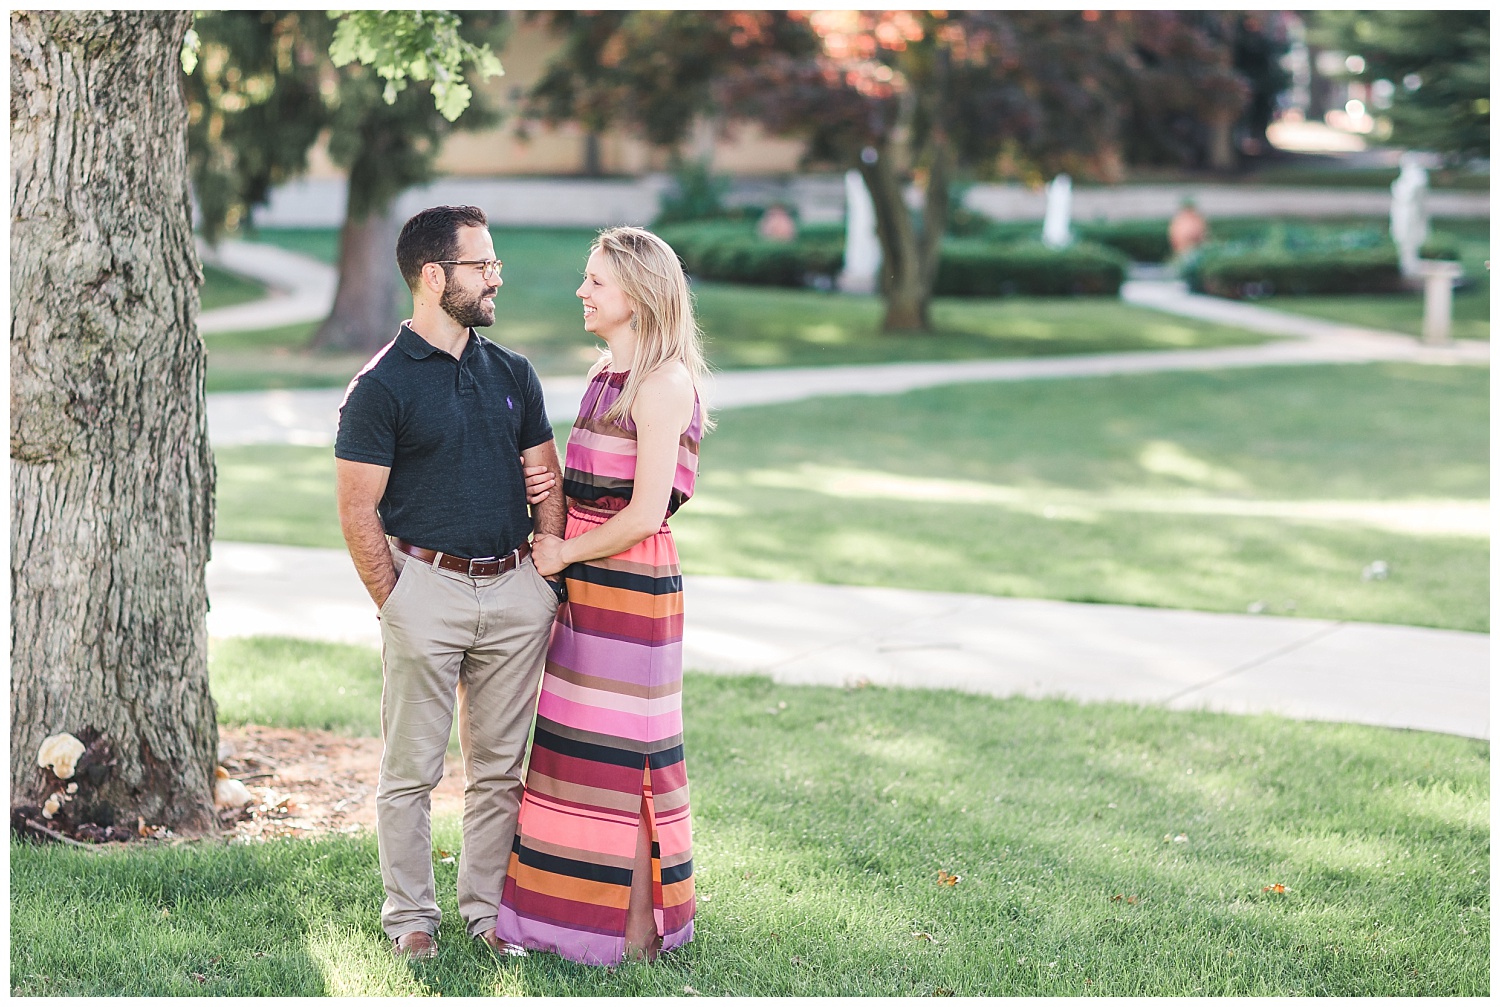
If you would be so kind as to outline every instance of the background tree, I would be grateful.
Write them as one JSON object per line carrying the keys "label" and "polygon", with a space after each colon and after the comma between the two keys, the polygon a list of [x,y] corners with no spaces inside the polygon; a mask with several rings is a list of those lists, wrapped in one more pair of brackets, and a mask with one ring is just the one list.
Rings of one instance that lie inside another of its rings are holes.
{"label": "background tree", "polygon": [[[1232,129],[1249,104],[1251,89],[1235,66],[1234,29],[1244,23],[1171,12],[970,11],[643,12],[549,15],[566,42],[531,94],[532,112],[553,121],[584,116],[591,130],[622,122],[637,127],[653,142],[676,149],[701,116],[754,118],[772,131],[805,139],[808,163],[860,170],[874,201],[883,257],[884,329],[930,329],[929,304],[955,176],[992,170],[999,158],[1039,181],[1061,170],[1113,180],[1121,176],[1128,143],[1140,123],[1185,120],[1208,138],[1209,162],[1233,163]],[[920,211],[909,210],[903,192],[914,182],[923,191]]]}
{"label": "background tree", "polygon": [[309,152],[332,117],[322,91],[336,87],[327,52],[333,29],[323,12],[271,11],[205,11],[198,14],[193,28],[197,36],[196,64],[183,80],[189,115],[188,148],[193,186],[205,238],[216,243],[226,229],[232,231],[249,220],[254,207],[266,204],[271,189],[306,171]]}
{"label": "background tree", "polygon": [[213,519],[213,464],[208,445],[203,392],[205,357],[196,329],[200,273],[191,232],[180,53],[192,16],[186,12],[31,11],[10,14],[12,91],[11,358],[12,597],[11,790],[13,805],[39,805],[62,784],[36,764],[37,749],[47,735],[68,731],[91,746],[66,815],[135,827],[138,819],[193,833],[213,824],[212,784],[218,732],[206,674],[205,573]]}
{"label": "background tree", "polygon": [[194,177],[206,234],[214,236],[266,201],[270,187],[305,170],[308,151],[326,129],[330,158],[349,172],[345,216],[340,235],[337,285],[333,309],[314,335],[313,346],[371,352],[388,341],[406,303],[404,288],[391,256],[401,222],[393,217],[396,200],[405,189],[433,179],[440,142],[457,128],[483,128],[498,118],[465,84],[461,64],[472,63],[484,77],[502,71],[489,46],[502,38],[505,16],[475,12],[460,18],[445,11],[342,11],[335,26],[323,12],[263,11],[207,13],[197,24],[200,46],[198,64],[190,75]]}
{"label": "background tree", "polygon": [[1385,79],[1394,85],[1390,115],[1394,143],[1442,154],[1450,164],[1490,156],[1489,10],[1407,10],[1349,11],[1321,10],[1308,12],[1309,43],[1363,57],[1364,70],[1352,76],[1367,83]]}
{"label": "background tree", "polygon": [[1125,159],[1130,165],[1169,165],[1177,168],[1228,171],[1239,166],[1244,149],[1263,149],[1277,98],[1291,78],[1279,63],[1289,44],[1284,19],[1276,12],[1192,11],[1100,11],[1101,21],[1116,23],[1128,36],[1125,72],[1116,76],[1128,99],[1129,117],[1121,133]]}

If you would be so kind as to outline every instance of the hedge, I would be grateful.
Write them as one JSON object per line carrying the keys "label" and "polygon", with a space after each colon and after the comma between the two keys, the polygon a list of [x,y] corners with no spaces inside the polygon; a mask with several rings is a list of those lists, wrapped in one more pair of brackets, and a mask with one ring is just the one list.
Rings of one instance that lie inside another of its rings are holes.
{"label": "hedge", "polygon": [[[1034,241],[1003,244],[973,239],[951,239],[943,246],[934,293],[941,296],[1072,295],[1117,295],[1128,263],[1124,255],[1099,245],[1079,241],[1065,250],[1052,250]],[[661,227],[657,233],[679,253],[690,276],[699,279],[751,284],[797,287],[832,279],[842,270],[843,229],[836,225],[805,226],[793,243],[766,242],[744,223],[705,221]]]}
{"label": "hedge", "polygon": [[967,296],[990,297],[1016,295],[1049,296],[1091,295],[1116,296],[1124,280],[1128,261],[1124,255],[1112,249],[1086,242],[1076,242],[1065,249],[1052,249],[1038,243],[993,244],[969,240],[955,240],[944,244],[934,290],[938,296]]}
{"label": "hedge", "polygon": [[1273,294],[1329,294],[1394,292],[1401,289],[1401,275],[1395,246],[1387,244],[1373,248],[1296,249],[1283,247],[1206,246],[1183,271],[1191,289],[1212,295],[1234,298],[1266,296]]}
{"label": "hedge", "polygon": [[843,249],[842,230],[804,228],[793,242],[774,242],[760,238],[751,224],[713,221],[664,226],[656,232],[678,252],[689,275],[699,279],[762,285],[798,287],[809,284],[816,277],[833,277],[842,269]]}

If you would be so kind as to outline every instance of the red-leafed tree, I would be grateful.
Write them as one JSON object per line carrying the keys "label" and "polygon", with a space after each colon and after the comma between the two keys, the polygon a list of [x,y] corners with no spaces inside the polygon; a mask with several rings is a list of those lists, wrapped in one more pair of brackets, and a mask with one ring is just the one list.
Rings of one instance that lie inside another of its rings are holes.
{"label": "red-leafed tree", "polygon": [[[1001,157],[1041,178],[1061,170],[1107,178],[1119,177],[1132,122],[1189,117],[1232,123],[1245,107],[1250,91],[1234,65],[1233,24],[1209,16],[1171,12],[945,11],[843,11],[612,12],[550,15],[553,26],[565,32],[565,44],[532,94],[534,110],[550,120],[577,118],[596,131],[616,122],[637,126],[653,142],[674,147],[687,137],[697,114],[757,120],[774,132],[806,139],[808,162],[859,169],[873,198],[883,255],[884,329],[926,330],[940,243],[948,221],[950,188],[957,172],[991,169]],[[922,192],[921,210],[912,213],[902,195],[913,182]]]}

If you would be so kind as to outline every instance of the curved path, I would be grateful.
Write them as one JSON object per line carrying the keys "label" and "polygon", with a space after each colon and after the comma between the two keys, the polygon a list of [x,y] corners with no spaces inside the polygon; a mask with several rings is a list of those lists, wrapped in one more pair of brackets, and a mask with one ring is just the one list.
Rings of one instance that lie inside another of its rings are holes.
{"label": "curved path", "polygon": [[[1488,738],[1488,635],[1409,627],[866,588],[688,576],[685,664],[700,671],[763,672],[787,683],[952,688],[995,695],[1054,696],[1354,722]],[[1400,334],[1357,328],[1188,293],[1175,282],[1131,281],[1121,297],[1140,306],[1247,328],[1281,337],[1260,346],[1039,358],[726,372],[717,374],[709,398],[717,408],[776,403],[824,395],[890,393],[962,382],[1028,380],[1182,370],[1381,361],[1488,365],[1488,343],[1432,347]],[[371,603],[342,551],[217,542],[209,569],[209,632],[216,636],[273,634],[379,645]],[[209,397],[209,429],[214,446],[255,443],[332,444],[341,390],[220,393]],[[276,322],[239,325],[257,304],[203,314],[203,329],[284,324],[294,298],[313,311],[309,269],[299,289],[279,270],[300,257],[264,256],[233,250],[235,269],[285,284]],[[552,420],[569,419],[583,389],[581,376],[543,379]]]}

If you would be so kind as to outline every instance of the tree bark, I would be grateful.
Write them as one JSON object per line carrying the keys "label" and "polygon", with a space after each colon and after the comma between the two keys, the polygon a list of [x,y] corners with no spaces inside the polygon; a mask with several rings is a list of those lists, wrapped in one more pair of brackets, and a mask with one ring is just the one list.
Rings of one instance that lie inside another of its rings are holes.
{"label": "tree bark", "polygon": [[882,254],[880,288],[887,308],[882,323],[882,331],[923,331],[929,328],[926,299],[921,288],[920,255],[916,226],[902,193],[902,180],[894,169],[887,151],[881,151],[874,164],[860,162],[860,172],[871,195]]}
{"label": "tree bark", "polygon": [[930,307],[940,254],[942,237],[946,228],[952,155],[941,138],[928,145],[929,178],[924,199],[923,223],[920,232],[904,199],[902,181],[886,151],[882,151],[873,164],[861,162],[859,168],[872,197],[882,254],[881,289],[887,306],[882,331],[927,331],[931,330]]}
{"label": "tree bark", "polygon": [[351,181],[350,209],[341,229],[337,287],[331,314],[321,324],[312,341],[313,348],[347,351],[372,354],[394,338],[403,316],[402,309],[409,306],[409,292],[395,263],[395,246],[402,222],[395,219],[392,206],[359,214],[355,212],[356,199]]}
{"label": "tree bark", "polygon": [[137,816],[188,835],[212,826],[217,731],[207,672],[205,566],[212,536],[214,468],[208,442],[204,394],[205,352],[197,331],[199,268],[191,230],[180,52],[190,13],[81,11],[13,12],[11,16],[12,171],[11,524],[12,627],[11,782],[13,804],[39,804],[61,785],[35,758],[45,736],[66,731],[91,744],[76,797],[64,808],[74,819],[135,826]]}

